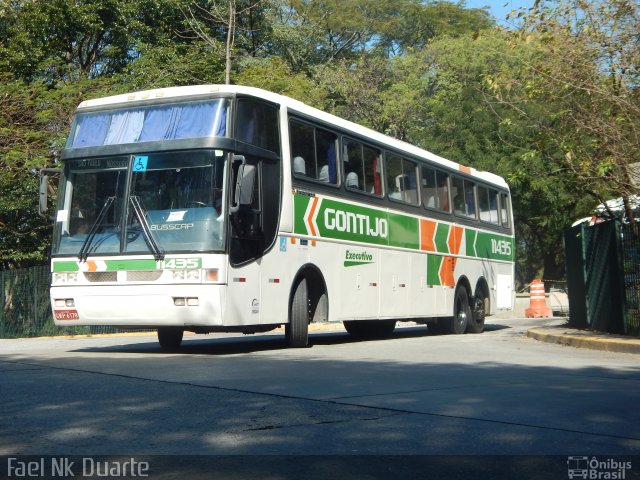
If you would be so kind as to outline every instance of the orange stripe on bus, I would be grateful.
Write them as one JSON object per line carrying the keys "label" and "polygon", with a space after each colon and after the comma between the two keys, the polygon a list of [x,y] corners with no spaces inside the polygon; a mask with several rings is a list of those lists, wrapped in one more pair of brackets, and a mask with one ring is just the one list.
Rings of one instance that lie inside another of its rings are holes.
{"label": "orange stripe on bus", "polygon": [[459,170],[464,173],[469,174],[471,174],[471,168],[467,166],[461,165],[459,165]]}
{"label": "orange stripe on bus", "polygon": [[456,226],[452,226],[449,233],[449,237],[447,243],[449,248],[449,252],[456,255],[459,253],[460,248],[464,231],[463,227]]}
{"label": "orange stripe on bus", "polygon": [[312,204],[310,212],[308,217],[307,218],[309,224],[310,232],[312,236],[317,236],[313,223],[313,219],[314,213],[316,209],[318,201],[318,197],[314,197],[312,200]]}
{"label": "orange stripe on bus", "polygon": [[439,271],[440,280],[442,285],[444,286],[455,287],[454,274],[457,259],[456,257],[445,256]]}
{"label": "orange stripe on bus", "polygon": [[421,250],[435,252],[436,250],[434,242],[434,234],[437,226],[436,222],[428,220],[420,220],[420,246]]}

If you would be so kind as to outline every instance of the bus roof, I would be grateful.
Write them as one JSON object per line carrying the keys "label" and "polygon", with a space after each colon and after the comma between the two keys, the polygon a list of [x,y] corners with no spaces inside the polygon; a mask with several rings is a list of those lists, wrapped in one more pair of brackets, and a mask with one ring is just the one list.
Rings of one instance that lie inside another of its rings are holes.
{"label": "bus roof", "polygon": [[492,184],[508,189],[508,185],[502,177],[489,172],[481,171],[462,165],[400,140],[395,139],[371,129],[320,110],[288,97],[261,89],[253,87],[234,85],[198,85],[192,86],[173,87],[135,92],[83,101],[78,108],[79,112],[112,105],[116,107],[143,102],[164,102],[173,98],[209,96],[220,93],[241,94],[257,97],[284,106],[293,111],[316,118],[322,121],[384,145],[443,166],[449,169],[462,172]]}

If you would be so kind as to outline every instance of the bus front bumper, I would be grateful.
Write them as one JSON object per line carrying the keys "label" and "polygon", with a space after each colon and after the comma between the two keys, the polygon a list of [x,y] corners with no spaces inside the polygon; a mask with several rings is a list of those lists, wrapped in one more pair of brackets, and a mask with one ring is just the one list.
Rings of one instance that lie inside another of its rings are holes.
{"label": "bus front bumper", "polygon": [[118,286],[101,287],[99,293],[91,286],[74,286],[52,287],[50,293],[55,324],[59,326],[88,325],[108,325],[146,328],[164,326],[223,326],[223,315],[226,289],[226,285],[140,285]]}

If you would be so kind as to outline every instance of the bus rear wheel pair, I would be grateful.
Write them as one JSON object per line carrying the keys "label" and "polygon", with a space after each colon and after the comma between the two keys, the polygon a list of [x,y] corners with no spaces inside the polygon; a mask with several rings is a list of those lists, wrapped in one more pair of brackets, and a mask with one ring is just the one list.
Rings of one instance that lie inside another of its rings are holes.
{"label": "bus rear wheel pair", "polygon": [[460,287],[456,290],[454,302],[454,313],[453,317],[443,318],[438,319],[435,324],[430,324],[430,328],[437,333],[459,334],[470,333],[480,333],[484,330],[485,316],[485,300],[480,292],[475,297],[470,297],[465,287]]}

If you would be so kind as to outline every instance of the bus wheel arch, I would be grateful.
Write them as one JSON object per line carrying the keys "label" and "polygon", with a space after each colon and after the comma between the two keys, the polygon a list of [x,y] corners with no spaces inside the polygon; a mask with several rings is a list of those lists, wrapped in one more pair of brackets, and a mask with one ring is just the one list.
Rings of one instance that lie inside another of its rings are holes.
{"label": "bus wheel arch", "polygon": [[305,347],[308,343],[308,323],[328,321],[328,297],[326,283],[320,270],[314,264],[306,264],[301,267],[294,278],[289,298],[289,320],[285,327],[285,332],[288,344],[292,347]]}

